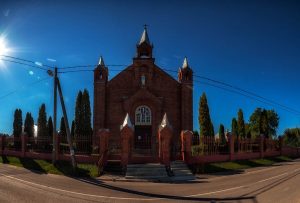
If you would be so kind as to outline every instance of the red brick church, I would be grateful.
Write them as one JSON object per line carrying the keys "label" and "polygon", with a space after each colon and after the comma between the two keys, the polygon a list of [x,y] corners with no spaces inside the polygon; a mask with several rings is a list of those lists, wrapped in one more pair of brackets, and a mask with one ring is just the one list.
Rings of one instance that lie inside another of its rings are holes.
{"label": "red brick church", "polygon": [[[183,130],[193,130],[193,72],[188,63],[187,58],[184,59],[182,67],[179,68],[177,80],[175,79],[155,64],[155,59],[153,55],[153,45],[149,39],[146,26],[140,40],[136,47],[136,54],[131,65],[118,74],[113,79],[108,80],[109,70],[105,65],[103,58],[101,57],[98,65],[94,71],[94,127],[95,137],[101,130],[105,129],[109,134],[107,141],[107,146],[110,156],[117,156],[121,157],[124,151],[130,154],[129,162],[135,160],[139,157],[146,157],[142,162],[158,160],[160,151],[159,146],[163,148],[159,141],[160,137],[159,132],[162,126],[162,122],[168,125],[171,131],[170,144],[170,156],[172,160],[180,153],[181,147],[181,142],[180,135]],[[127,143],[129,149],[124,148],[122,129],[126,124],[132,132]]]}

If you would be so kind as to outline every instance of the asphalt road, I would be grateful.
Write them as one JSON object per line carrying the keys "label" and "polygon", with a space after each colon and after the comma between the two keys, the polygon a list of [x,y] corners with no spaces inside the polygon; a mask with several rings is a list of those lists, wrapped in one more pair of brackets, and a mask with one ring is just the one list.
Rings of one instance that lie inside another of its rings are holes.
{"label": "asphalt road", "polygon": [[76,179],[68,177],[53,175],[41,174],[21,168],[0,164],[0,202],[105,202],[183,202],[187,201],[196,202],[237,202],[242,203],[247,202],[251,203],[286,202],[290,203],[295,202],[300,202],[300,160],[295,160],[297,161],[280,164],[270,167],[250,169],[240,173],[229,175],[225,175],[199,176],[198,182],[192,183],[164,183],[104,181],[89,179]]}

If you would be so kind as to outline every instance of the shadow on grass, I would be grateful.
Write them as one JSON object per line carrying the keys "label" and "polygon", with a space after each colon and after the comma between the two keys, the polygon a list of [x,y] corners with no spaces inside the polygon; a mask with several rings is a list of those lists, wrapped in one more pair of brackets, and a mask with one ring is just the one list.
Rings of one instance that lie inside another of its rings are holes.
{"label": "shadow on grass", "polygon": [[7,157],[8,156],[2,155],[2,163],[5,164],[9,164],[10,162]]}
{"label": "shadow on grass", "polygon": [[79,168],[77,166],[76,170],[73,170],[73,168],[70,162],[68,161],[57,161],[55,164],[56,169],[63,174],[67,176],[82,177],[90,177],[90,171],[85,169]]}
{"label": "shadow on grass", "polygon": [[47,173],[47,171],[42,168],[39,163],[37,163],[34,159],[24,158],[20,158],[20,162],[24,168],[25,168],[35,173]]}
{"label": "shadow on grass", "polygon": [[244,170],[238,169],[227,169],[217,165],[211,164],[204,164],[202,165],[190,166],[191,169],[194,174],[207,174],[214,173],[214,175],[231,175],[240,174],[244,172]]}

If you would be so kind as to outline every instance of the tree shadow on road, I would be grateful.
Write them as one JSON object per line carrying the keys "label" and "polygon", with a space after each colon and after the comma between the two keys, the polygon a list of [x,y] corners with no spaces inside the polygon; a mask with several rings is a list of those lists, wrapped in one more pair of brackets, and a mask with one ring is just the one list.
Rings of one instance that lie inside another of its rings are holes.
{"label": "tree shadow on road", "polygon": [[20,158],[20,162],[24,168],[25,168],[35,173],[44,173],[45,175],[46,171],[33,159],[25,158]]}
{"label": "tree shadow on road", "polygon": [[234,197],[222,198],[199,197],[193,196],[185,196],[169,195],[159,194],[147,192],[143,192],[131,189],[124,188],[110,185],[96,179],[88,178],[84,179],[75,179],[77,180],[86,183],[94,185],[100,187],[116,191],[139,196],[145,197],[145,201],[148,198],[158,198],[158,200],[164,200],[162,199],[169,200],[176,200],[189,201],[210,202],[217,202],[221,201],[224,202],[241,201],[251,201],[255,203],[257,202],[256,198],[253,196]]}

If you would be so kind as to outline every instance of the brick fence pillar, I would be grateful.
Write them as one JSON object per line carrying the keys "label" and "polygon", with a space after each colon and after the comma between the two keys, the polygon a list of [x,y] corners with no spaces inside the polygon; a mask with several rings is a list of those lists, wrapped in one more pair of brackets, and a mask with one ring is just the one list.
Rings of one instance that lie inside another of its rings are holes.
{"label": "brick fence pillar", "polygon": [[265,140],[264,136],[265,135],[260,135],[260,158],[264,158],[264,138]]}
{"label": "brick fence pillar", "polygon": [[235,152],[234,148],[234,144],[235,136],[232,134],[230,134],[229,139],[229,154],[230,158],[229,156],[230,161],[233,161],[234,159],[234,150]]}
{"label": "brick fence pillar", "polygon": [[24,132],[21,136],[21,145],[22,149],[21,147],[22,153],[22,157],[24,158],[25,157],[25,153],[27,149],[28,135],[25,133]]}
{"label": "brick fence pillar", "polygon": [[134,134],[134,129],[129,117],[128,112],[123,123],[120,128],[121,132],[120,131],[121,141],[121,146],[122,150],[121,159],[121,163],[124,169],[127,166],[130,161],[131,155],[132,145],[132,141]]}
{"label": "brick fence pillar", "polygon": [[7,137],[3,136],[0,136],[0,155],[3,155],[5,147],[5,138]]}
{"label": "brick fence pillar", "polygon": [[108,147],[110,132],[108,129],[100,129],[97,133],[98,138],[99,136],[99,156],[103,156],[102,161],[102,163],[97,163],[100,164],[104,167],[106,166],[108,157]]}
{"label": "brick fence pillar", "polygon": [[173,134],[172,128],[168,121],[166,113],[165,113],[162,121],[159,127],[159,134],[158,132],[159,140],[159,154],[160,162],[166,166],[170,166],[170,160],[171,146],[171,142]]}
{"label": "brick fence pillar", "polygon": [[182,154],[182,160],[186,162],[186,163],[190,163],[189,162],[191,158],[191,152],[192,142],[192,138],[193,132],[185,130],[186,131],[181,131],[181,140],[182,148],[181,146]]}

